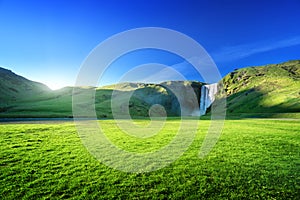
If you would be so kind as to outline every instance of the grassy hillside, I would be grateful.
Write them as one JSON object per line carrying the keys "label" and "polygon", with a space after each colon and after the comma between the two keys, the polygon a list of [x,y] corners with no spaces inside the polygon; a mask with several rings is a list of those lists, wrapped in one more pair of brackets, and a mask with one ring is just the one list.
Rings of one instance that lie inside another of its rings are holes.
{"label": "grassy hillside", "polygon": [[[300,117],[300,60],[296,60],[278,64],[256,67],[249,67],[235,70],[224,77],[222,80],[227,97],[227,116],[248,117]],[[161,104],[166,110],[167,116],[177,116],[181,114],[188,114],[193,113],[197,109],[193,102],[198,101],[199,103],[200,90],[202,83],[190,81],[171,81],[158,84],[134,83],[124,83],[97,88],[77,88],[75,92],[82,93],[88,90],[95,90],[95,107],[98,118],[111,118],[112,114],[111,103],[112,97],[116,100],[114,105],[116,113],[120,116],[126,115],[126,107],[129,107],[129,113],[134,117],[148,117],[150,108],[156,104]],[[68,87],[59,90],[53,91],[42,84],[28,80],[6,69],[0,68],[0,117],[72,117],[72,97],[74,88]],[[182,102],[182,110],[180,109],[179,102]],[[188,91],[191,85],[194,91]],[[163,111],[158,110],[158,115]]]}
{"label": "grassy hillside", "polygon": [[[179,101],[183,102],[182,103],[182,108],[183,114],[187,114],[198,108],[192,103],[195,100],[199,102],[200,88],[202,83],[191,81],[172,81],[159,84],[131,83],[123,83],[115,85],[107,86],[100,88],[96,88],[96,109],[98,117],[112,117],[111,108],[111,99],[115,100],[113,105],[117,107],[115,110],[119,116],[126,115],[123,107],[129,106],[129,111],[131,116],[148,117],[149,115],[149,110],[153,105],[158,104],[162,105],[165,109],[168,116],[177,116],[181,114],[180,106],[179,105]],[[188,88],[193,88],[193,90],[189,92]],[[195,94],[194,96],[196,99],[191,98],[193,97],[191,93]],[[178,91],[175,95],[174,91]],[[187,96],[190,98],[183,98]],[[129,101],[128,106],[127,103],[128,99]],[[176,99],[178,95],[179,99]]]}
{"label": "grassy hillside", "polygon": [[239,69],[231,72],[222,79],[227,96],[227,115],[251,116],[255,117],[256,116],[297,116],[300,112],[300,61],[296,60],[283,63],[257,67],[251,67]]}
{"label": "grassy hillside", "polygon": [[37,95],[45,93],[50,91],[50,90],[47,86],[37,82],[31,81],[23,77],[16,74],[9,70],[0,67],[0,102],[3,104],[7,103],[7,104],[12,102],[17,101],[21,98],[24,99],[33,95]]}
{"label": "grassy hillside", "polygon": [[[184,111],[188,113],[198,108],[191,104],[191,95],[186,89],[191,86],[199,97],[201,84],[202,83],[189,81],[172,81],[159,84],[131,83],[124,83],[97,88],[89,87],[76,88],[76,93],[81,94],[91,89],[95,94],[95,107],[98,118],[112,118],[112,112],[111,105],[112,95],[116,100],[116,111],[118,115],[124,115],[127,113],[122,113],[127,102],[129,101],[129,113],[134,117],[148,117],[150,107],[156,104],[161,104],[166,110],[167,116],[178,116],[181,112],[178,100],[172,90],[175,89],[179,91],[178,94],[183,102]],[[53,117],[68,118],[73,116],[72,111],[72,103],[73,87],[66,87],[59,90],[52,91],[44,85],[36,82],[31,81],[19,76],[8,70],[0,68],[0,117]],[[188,99],[183,98],[186,96],[190,96]]]}

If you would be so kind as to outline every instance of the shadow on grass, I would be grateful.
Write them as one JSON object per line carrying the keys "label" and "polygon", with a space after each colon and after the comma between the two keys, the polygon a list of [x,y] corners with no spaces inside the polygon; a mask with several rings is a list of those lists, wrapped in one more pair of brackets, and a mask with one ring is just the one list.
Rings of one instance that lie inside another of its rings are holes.
{"label": "shadow on grass", "polygon": [[[255,118],[300,118],[300,103],[299,99],[288,96],[285,102],[279,102],[274,105],[267,106],[263,103],[266,98],[270,98],[272,97],[267,97],[267,93],[261,91],[259,87],[258,87],[238,92],[227,97],[226,115],[226,119],[232,119]],[[208,114],[201,118],[206,119],[210,118],[210,114],[211,108],[208,109]],[[216,101],[214,106],[218,106],[218,101]]]}

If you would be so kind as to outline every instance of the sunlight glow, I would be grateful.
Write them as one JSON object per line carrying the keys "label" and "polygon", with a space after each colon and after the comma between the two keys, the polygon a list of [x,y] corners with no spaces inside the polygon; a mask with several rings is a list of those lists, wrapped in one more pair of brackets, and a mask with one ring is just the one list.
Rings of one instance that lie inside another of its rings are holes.
{"label": "sunlight glow", "polygon": [[60,89],[67,86],[66,85],[66,84],[60,81],[54,81],[52,82],[44,82],[44,84],[48,86],[51,90],[56,90]]}

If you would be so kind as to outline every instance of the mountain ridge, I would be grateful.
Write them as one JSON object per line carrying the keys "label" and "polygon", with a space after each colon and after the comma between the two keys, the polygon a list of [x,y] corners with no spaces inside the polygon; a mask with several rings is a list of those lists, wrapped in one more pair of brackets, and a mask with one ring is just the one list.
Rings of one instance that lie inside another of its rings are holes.
{"label": "mountain ridge", "polygon": [[38,82],[32,81],[21,76],[16,74],[10,70],[0,67],[0,93],[1,93],[0,97],[0,101],[3,103],[10,103],[11,101],[15,101],[19,98],[26,98],[26,96],[35,95],[45,92],[49,92],[50,90],[47,86],[43,84]]}
{"label": "mountain ridge", "polygon": [[223,85],[227,96],[227,111],[229,115],[240,115],[243,113],[260,113],[266,116],[278,113],[300,113],[300,60],[294,60],[285,62],[278,64],[272,64],[264,66],[249,67],[238,69],[226,75],[222,80]]}
{"label": "mountain ridge", "polygon": [[[273,64],[262,66],[248,67],[237,69],[229,73],[219,81],[219,85],[223,85],[227,101],[227,116],[233,116],[258,117],[278,117],[282,113],[294,113],[287,116],[294,116],[298,117],[300,112],[300,60],[293,60],[277,64]],[[0,68],[0,117],[72,117],[72,98],[74,87],[65,87],[61,89],[52,91],[44,84],[32,81],[25,78],[14,73],[10,70]],[[89,90],[95,90],[95,106],[98,118],[112,118],[111,104],[111,100],[114,90],[120,90],[118,98],[123,99],[131,92],[132,96],[129,103],[130,111],[130,115],[138,117],[148,117],[150,108],[155,104],[160,104],[165,107],[168,116],[178,116],[183,112],[179,108],[178,100],[176,98],[168,88],[177,88],[178,93],[183,99],[184,110],[188,113],[193,113],[196,108],[189,101],[189,94],[184,93],[188,87],[192,87],[197,99],[199,105],[201,88],[205,83],[194,81],[169,81],[158,84],[146,83],[121,83],[108,86],[98,87],[82,87],[77,89],[79,93]],[[125,105],[119,104],[120,109]],[[214,104],[217,104],[217,99]]]}

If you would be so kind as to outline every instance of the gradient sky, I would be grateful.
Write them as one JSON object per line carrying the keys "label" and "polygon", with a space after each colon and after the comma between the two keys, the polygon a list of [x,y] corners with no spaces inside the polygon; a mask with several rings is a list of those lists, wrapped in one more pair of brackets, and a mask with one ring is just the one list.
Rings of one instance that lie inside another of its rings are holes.
{"label": "gradient sky", "polygon": [[[15,0],[0,0],[0,66],[11,70],[29,79],[44,83],[53,89],[74,84],[82,63],[89,53],[93,49],[102,41],[115,34],[130,29],[142,27],[162,27],[176,30],[189,36],[201,44],[213,59],[217,66],[222,76],[236,68],[284,62],[289,60],[300,59],[300,0],[272,0],[268,1],[242,0],[200,0],[196,1],[188,0],[177,1],[173,0],[135,0],[127,1],[123,0],[75,1],[48,0],[43,1]],[[171,66],[176,66],[183,61],[177,57],[161,51],[145,50],[127,55],[119,59],[108,71],[101,84],[110,84],[118,81],[121,76],[133,67],[146,63],[155,62]],[[185,74],[187,79],[200,79],[191,72]]]}

